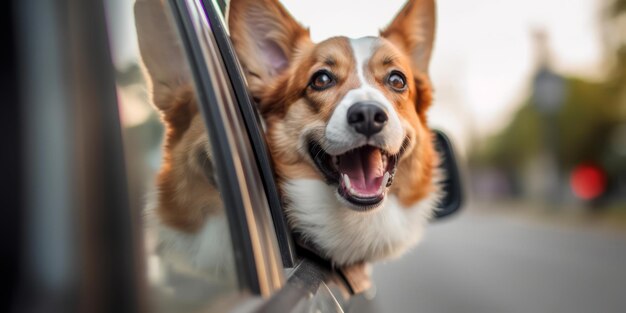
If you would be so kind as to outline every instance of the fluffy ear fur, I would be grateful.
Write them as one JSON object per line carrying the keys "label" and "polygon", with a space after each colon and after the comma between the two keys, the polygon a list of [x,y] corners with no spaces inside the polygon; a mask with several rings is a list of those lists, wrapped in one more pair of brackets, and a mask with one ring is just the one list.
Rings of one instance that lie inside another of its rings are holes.
{"label": "fluffy ear fur", "polygon": [[172,145],[179,141],[187,130],[197,109],[194,90],[189,67],[183,52],[182,45],[170,18],[166,13],[163,0],[136,0],[134,7],[135,21],[137,30],[138,40],[142,60],[148,81],[148,85],[153,104],[157,107],[162,114],[162,118],[166,128],[166,145]]}
{"label": "fluffy ear fur", "polygon": [[288,67],[296,51],[311,43],[308,30],[301,26],[277,0],[231,0],[229,11],[228,21],[231,38],[245,72],[249,87],[254,97],[258,97],[268,84]]}
{"label": "fluffy ear fur", "polygon": [[162,0],[136,0],[134,7],[135,20],[138,36],[138,42],[143,63],[150,80],[150,88],[155,106],[166,114],[177,103],[182,101],[172,101],[172,98],[188,97],[178,94],[181,88],[190,91],[189,84],[190,72],[184,57],[181,44],[169,16],[165,14],[165,9]]}
{"label": "fluffy ear fur", "polygon": [[416,76],[420,74],[424,75],[428,75],[428,69],[435,33],[436,14],[435,13],[435,0],[409,0],[386,29],[381,32],[381,36],[391,41],[395,44],[402,48],[411,55],[413,71]]}

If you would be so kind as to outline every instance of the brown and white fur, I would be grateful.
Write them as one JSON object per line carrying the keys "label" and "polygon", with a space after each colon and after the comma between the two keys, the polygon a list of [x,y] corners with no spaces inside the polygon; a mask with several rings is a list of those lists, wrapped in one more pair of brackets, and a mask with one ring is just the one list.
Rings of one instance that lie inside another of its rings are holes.
{"label": "brown and white fur", "polygon": [[[231,0],[228,19],[231,38],[245,73],[250,92],[257,102],[266,126],[266,134],[287,217],[293,230],[301,234],[338,266],[389,259],[398,256],[417,243],[439,197],[436,170],[438,159],[427,123],[427,111],[432,101],[432,89],[427,71],[434,37],[435,17],[434,0],[409,0],[389,26],[376,37],[357,38],[335,37],[315,44],[310,40],[308,30],[298,24],[277,0]],[[211,159],[210,147],[199,116],[187,73],[180,73],[186,64],[173,64],[182,59],[180,48],[166,47],[163,22],[151,24],[140,6],[136,5],[137,24],[143,60],[151,80],[154,104],[161,111],[167,131],[164,148],[164,162],[157,181],[157,199],[154,207],[157,223],[171,251],[164,255],[187,257],[190,266],[201,271],[230,260],[216,260],[208,255],[219,254],[215,238],[214,220],[224,219],[223,207],[214,184],[204,176],[201,163]],[[375,112],[376,123],[362,124],[362,118],[371,122],[369,112]],[[365,108],[361,115],[354,114],[355,103]],[[376,124],[377,130],[363,126]]]}

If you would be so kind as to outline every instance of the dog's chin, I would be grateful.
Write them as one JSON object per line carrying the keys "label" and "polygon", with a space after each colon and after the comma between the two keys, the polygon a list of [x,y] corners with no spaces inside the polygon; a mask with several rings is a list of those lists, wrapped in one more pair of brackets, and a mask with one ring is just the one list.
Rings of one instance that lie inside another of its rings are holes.
{"label": "dog's chin", "polygon": [[[328,153],[315,140],[310,140],[308,146],[308,152],[316,168],[324,177],[327,184],[336,187],[336,194],[340,202],[346,207],[355,211],[362,212],[372,211],[382,207],[386,197],[387,191],[392,184],[400,157],[405,152],[402,148],[398,153],[392,154],[381,148],[369,145],[358,146],[340,155],[332,155]],[[409,146],[406,142],[402,146]]]}

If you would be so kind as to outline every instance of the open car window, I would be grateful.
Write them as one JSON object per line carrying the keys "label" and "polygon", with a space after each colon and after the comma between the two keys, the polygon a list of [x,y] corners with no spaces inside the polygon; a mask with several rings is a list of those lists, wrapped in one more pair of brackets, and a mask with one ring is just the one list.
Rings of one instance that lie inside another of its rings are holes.
{"label": "open car window", "polygon": [[[239,280],[242,274],[236,270],[241,260],[236,260],[238,248],[233,244],[231,226],[225,209],[224,192],[218,183],[221,174],[216,169],[219,165],[215,159],[209,133],[214,131],[206,127],[200,111],[197,88],[190,70],[190,64],[184,52],[180,37],[169,9],[159,1],[140,1],[134,4],[134,14],[139,46],[138,53],[125,55],[113,48],[113,56],[116,67],[116,84],[122,123],[132,206],[142,211],[145,270],[147,285],[147,306],[155,312],[190,312],[201,310],[219,312],[230,305],[228,301],[239,296],[239,291],[247,287],[247,283]],[[111,41],[123,40],[126,30],[118,33],[115,24],[111,23],[110,31]],[[124,11],[133,14],[133,5],[128,5],[121,8],[109,8],[109,15],[118,16]]]}
{"label": "open car window", "polygon": [[[125,145],[131,181],[131,199],[135,207],[144,207],[146,262],[150,305],[162,312],[204,310],[221,312],[250,294],[269,295],[283,284],[283,259],[279,253],[273,219],[269,207],[277,207],[277,192],[270,200],[266,196],[267,177],[272,177],[266,151],[259,152],[259,142],[262,138],[255,116],[240,110],[243,89],[233,88],[232,62],[222,57],[216,32],[217,24],[207,17],[207,12],[218,18],[218,4],[206,3],[212,9],[205,12],[201,1],[178,1],[138,0],[134,6],[119,4],[108,6],[109,15],[133,14],[138,36],[139,51],[132,56],[113,45],[113,56],[117,69],[117,88],[124,130]],[[116,28],[116,23],[110,23],[110,40],[121,42],[117,47],[124,47],[127,27]]]}

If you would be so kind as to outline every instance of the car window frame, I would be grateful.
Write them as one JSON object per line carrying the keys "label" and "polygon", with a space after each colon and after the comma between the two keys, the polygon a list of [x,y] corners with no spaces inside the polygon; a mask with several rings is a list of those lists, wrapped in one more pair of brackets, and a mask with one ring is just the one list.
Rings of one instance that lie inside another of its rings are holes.
{"label": "car window frame", "polygon": [[[216,43],[214,24],[208,20],[206,11],[202,9],[204,5],[200,0],[169,0],[168,4],[175,24],[178,30],[183,48],[189,62],[193,82],[196,86],[196,93],[200,112],[204,121],[212,147],[221,147],[213,150],[213,160],[217,174],[217,181],[223,200],[231,234],[240,289],[256,295],[269,296],[281,288],[284,282],[282,258],[278,248],[276,233],[269,210],[269,203],[264,187],[259,193],[249,186],[251,180],[257,179],[261,182],[260,170],[242,173],[253,165],[257,166],[257,159],[240,111],[237,98]],[[227,79],[226,85],[214,78],[219,77]],[[242,138],[232,138],[239,132]],[[242,129],[236,128],[233,123],[240,125]],[[244,156],[253,156],[251,161]],[[258,199],[249,199],[256,195]]]}
{"label": "car window frame", "polygon": [[294,241],[283,210],[282,204],[275,179],[273,169],[260,115],[257,109],[257,105],[249,93],[241,65],[236,55],[224,17],[225,7],[213,0],[201,0],[210,23],[215,26],[213,30],[218,48],[226,67],[236,98],[248,132],[262,177],[269,204],[284,267],[291,268],[295,266],[297,257]]}

